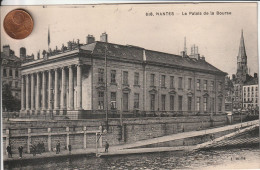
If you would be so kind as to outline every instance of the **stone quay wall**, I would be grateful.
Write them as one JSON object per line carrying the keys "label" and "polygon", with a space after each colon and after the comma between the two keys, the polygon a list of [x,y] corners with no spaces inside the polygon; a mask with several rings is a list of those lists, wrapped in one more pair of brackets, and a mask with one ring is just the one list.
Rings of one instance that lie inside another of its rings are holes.
{"label": "stone quay wall", "polygon": [[137,141],[148,139],[184,132],[210,128],[211,127],[225,125],[229,123],[228,119],[226,115],[215,115],[213,116],[194,116],[172,117],[142,118],[132,118],[120,120],[121,119],[109,119],[109,125],[108,132],[101,135],[102,131],[106,128],[105,121],[101,119],[77,120],[60,120],[52,121],[42,120],[32,121],[34,120],[26,121],[9,121],[3,122],[3,143],[4,151],[9,144],[10,144],[14,153],[18,153],[18,147],[23,146],[25,153],[30,153],[31,144],[38,144],[38,142],[43,142],[45,147],[46,151],[52,151],[58,141],[61,143],[61,150],[64,150],[69,144],[72,145],[72,149],[79,149],[100,147],[104,146],[105,142],[108,141],[110,146],[136,142]]}

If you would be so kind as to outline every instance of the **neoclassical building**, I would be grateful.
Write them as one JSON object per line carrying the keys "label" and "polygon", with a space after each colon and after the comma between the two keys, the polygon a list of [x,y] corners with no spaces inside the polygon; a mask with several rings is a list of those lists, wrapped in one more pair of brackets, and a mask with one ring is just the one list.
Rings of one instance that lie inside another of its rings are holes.
{"label": "neoclassical building", "polygon": [[42,58],[22,64],[22,103],[21,116],[54,117],[65,117],[73,119],[84,118],[94,115],[97,117],[104,114],[106,110],[110,113],[118,114],[120,113],[127,114],[144,113],[148,114],[155,113],[164,113],[171,114],[175,113],[186,114],[218,114],[224,112],[224,93],[225,73],[210,64],[194,50],[192,55],[188,56],[185,51],[180,55],[176,55],[150,50],[135,46],[109,43],[107,34],[103,33],[100,38],[100,41],[95,41],[94,37],[89,34],[86,38],[86,44],[81,44],[79,42],[68,42],[67,46],[62,46],[61,50],[56,49],[52,51],[51,50]]}

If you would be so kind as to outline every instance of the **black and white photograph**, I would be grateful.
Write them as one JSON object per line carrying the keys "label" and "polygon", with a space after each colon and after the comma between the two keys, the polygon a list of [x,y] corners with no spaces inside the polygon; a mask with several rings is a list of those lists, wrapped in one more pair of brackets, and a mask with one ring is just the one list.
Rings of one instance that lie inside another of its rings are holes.
{"label": "black and white photograph", "polygon": [[135,3],[79,5],[1,6],[1,119],[1,140],[2,168],[7,170],[54,169],[94,169],[150,169],[260,169],[259,107],[258,72],[259,68],[258,53],[258,4],[254,2],[210,2],[201,3],[184,2],[180,3]]}

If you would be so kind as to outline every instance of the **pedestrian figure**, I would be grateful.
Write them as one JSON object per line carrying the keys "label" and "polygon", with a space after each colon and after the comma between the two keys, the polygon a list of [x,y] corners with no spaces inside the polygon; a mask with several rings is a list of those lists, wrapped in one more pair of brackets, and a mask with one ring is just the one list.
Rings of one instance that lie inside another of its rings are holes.
{"label": "pedestrian figure", "polygon": [[33,144],[31,147],[31,153],[34,155],[32,156],[36,156],[36,146]]}
{"label": "pedestrian figure", "polygon": [[59,154],[60,152],[60,142],[58,141],[56,145],[56,154]]}
{"label": "pedestrian figure", "polygon": [[105,152],[108,152],[109,144],[106,140],[105,148]]}
{"label": "pedestrian figure", "polygon": [[23,148],[21,145],[20,147],[18,147],[19,154],[19,158],[22,158]]}
{"label": "pedestrian figure", "polygon": [[39,141],[37,145],[37,150],[38,154],[41,154],[41,145]]}
{"label": "pedestrian figure", "polygon": [[11,147],[9,144],[7,147],[8,157],[11,158],[12,158],[12,154]]}
{"label": "pedestrian figure", "polygon": [[42,152],[45,152],[45,147],[43,142],[43,140],[41,144],[42,150]]}
{"label": "pedestrian figure", "polygon": [[72,149],[71,145],[68,145],[69,154],[71,154],[71,151]]}

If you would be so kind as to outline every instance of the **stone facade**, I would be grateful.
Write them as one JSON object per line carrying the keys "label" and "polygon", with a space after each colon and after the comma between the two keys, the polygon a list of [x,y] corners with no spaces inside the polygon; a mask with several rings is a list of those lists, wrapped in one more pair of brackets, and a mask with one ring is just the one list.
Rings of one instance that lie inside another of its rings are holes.
{"label": "stone facade", "polygon": [[242,93],[243,91],[243,108],[247,110],[256,111],[258,112],[259,111],[258,98],[258,93],[259,95],[258,89],[258,85],[257,83],[253,83],[253,84],[248,83],[244,85],[243,88]]}
{"label": "stone facade", "polygon": [[9,45],[4,45],[3,48],[3,52],[1,52],[1,61],[2,59],[1,68],[1,72],[2,84],[9,84],[11,88],[12,95],[18,99],[22,98],[21,97],[21,83],[20,79],[21,75],[21,60],[17,57],[15,56],[14,51],[11,50]]}
{"label": "stone facade", "polygon": [[107,34],[102,35],[101,41],[96,41],[82,45],[82,44],[70,42],[68,47],[63,47],[61,51],[46,54],[43,58],[30,62],[22,64],[22,100],[21,116],[43,115],[48,116],[65,116],[73,119],[84,118],[84,114],[90,113],[101,114],[108,110],[109,113],[113,112],[117,113],[121,112],[128,114],[144,112],[153,112],[157,111],[166,112],[177,112],[191,114],[220,113],[224,111],[224,83],[226,73],[219,70],[205,61],[205,57],[196,59],[185,55],[181,56],[154,51],[134,46],[114,44],[107,42]]}

